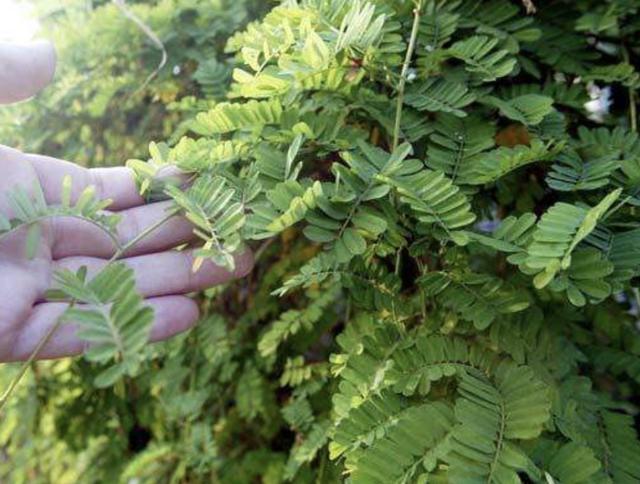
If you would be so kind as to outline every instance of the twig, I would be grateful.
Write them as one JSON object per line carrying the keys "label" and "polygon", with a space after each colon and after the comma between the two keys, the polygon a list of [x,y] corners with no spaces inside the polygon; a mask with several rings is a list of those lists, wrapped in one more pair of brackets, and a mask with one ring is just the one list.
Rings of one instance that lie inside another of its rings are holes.
{"label": "twig", "polygon": [[635,88],[629,88],[630,108],[630,123],[632,132],[638,132],[637,119],[636,103],[635,96]]}
{"label": "twig", "polygon": [[113,2],[120,11],[129,19],[136,24],[141,31],[148,37],[158,50],[160,50],[162,55],[161,60],[159,64],[138,89],[131,95],[132,97],[136,95],[140,92],[156,77],[165,65],[168,57],[166,49],[163,43],[160,39],[147,24],[144,23],[132,10],[128,8],[124,0],[113,0]]}
{"label": "twig", "polygon": [[416,5],[413,11],[414,17],[410,39],[402,69],[398,90],[398,95],[396,108],[395,123],[394,127],[392,151],[397,148],[399,141],[401,121],[407,75],[411,61],[414,52],[419,28],[420,16],[422,5],[422,0],[417,0]]}
{"label": "twig", "polygon": [[633,199],[633,195],[629,195],[624,198],[621,201],[611,208],[602,216],[601,221],[602,222],[606,221],[610,216],[616,212],[632,199]]}
{"label": "twig", "polygon": [[121,257],[130,249],[157,229],[179,213],[180,209],[178,208],[174,208],[168,212],[166,216],[154,224],[148,227],[127,243],[118,248],[118,249],[110,259],[109,258],[108,264],[112,263]]}
{"label": "twig", "polygon": [[[630,127],[632,132],[637,132],[638,129],[637,124],[637,113],[636,106],[635,89],[633,86],[629,86],[628,92],[629,94],[629,107]],[[622,50],[623,58],[626,63],[630,62],[629,52],[625,46]]]}

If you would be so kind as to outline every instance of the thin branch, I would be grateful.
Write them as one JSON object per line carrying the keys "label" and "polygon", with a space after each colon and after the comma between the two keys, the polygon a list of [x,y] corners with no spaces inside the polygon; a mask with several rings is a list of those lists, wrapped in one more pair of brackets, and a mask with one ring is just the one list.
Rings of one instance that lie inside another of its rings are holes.
{"label": "thin branch", "polygon": [[150,226],[141,232],[129,242],[121,246],[108,261],[109,264],[117,260],[125,254],[129,250],[140,242],[140,241],[148,236],[180,212],[180,208],[174,208],[167,212],[166,216],[154,224]]}
{"label": "thin branch", "polygon": [[[629,109],[630,127],[632,132],[638,132],[637,120],[637,116],[636,99],[635,92],[636,90],[633,86],[629,86],[628,92],[629,96]],[[622,52],[624,61],[629,64],[630,60],[629,53],[626,47],[623,47]]]}
{"label": "thin branch", "polygon": [[[29,357],[22,365],[17,376],[13,378],[7,389],[0,399],[0,413],[3,410],[7,402],[33,362],[34,362],[40,352],[64,321],[66,310],[47,331],[43,337],[42,337]],[[75,303],[73,300],[70,304],[70,309]]]}
{"label": "thin branch", "polygon": [[414,19],[409,43],[402,68],[398,91],[393,139],[392,151],[397,148],[399,141],[401,121],[406,82],[409,68],[413,55],[415,49],[420,20],[420,14],[422,7],[422,0],[417,0],[416,5],[413,11]]}
{"label": "thin branch", "polygon": [[163,43],[150,27],[146,24],[126,5],[125,0],[113,0],[113,2],[122,13],[129,19],[145,34],[158,50],[160,50],[162,55],[160,63],[146,79],[143,83],[131,96],[135,96],[140,92],[156,77],[166,64],[168,57],[166,49]]}

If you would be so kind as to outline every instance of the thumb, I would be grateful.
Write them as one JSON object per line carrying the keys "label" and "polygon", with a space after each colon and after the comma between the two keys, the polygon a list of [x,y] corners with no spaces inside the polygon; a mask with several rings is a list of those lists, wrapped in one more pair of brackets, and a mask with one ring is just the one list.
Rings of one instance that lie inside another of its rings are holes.
{"label": "thumb", "polygon": [[38,41],[26,44],[0,42],[0,103],[11,103],[26,99],[34,95],[52,81],[55,72],[56,60],[56,54],[53,45],[47,41]]}

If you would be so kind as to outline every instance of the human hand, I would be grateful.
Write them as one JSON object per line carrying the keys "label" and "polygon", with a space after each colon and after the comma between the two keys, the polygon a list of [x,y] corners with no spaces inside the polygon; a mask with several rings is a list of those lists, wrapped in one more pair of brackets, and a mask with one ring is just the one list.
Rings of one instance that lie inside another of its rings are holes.
{"label": "human hand", "polygon": [[[19,230],[0,240],[0,361],[26,360],[67,308],[67,304],[44,301],[45,292],[51,288],[54,271],[61,269],[75,270],[86,265],[90,277],[101,269],[117,250],[114,242],[105,232],[88,222],[68,217],[59,217],[42,222],[42,233],[34,258],[27,257],[25,249],[27,230]],[[198,308],[195,302],[184,295],[246,275],[252,269],[253,259],[249,252],[236,256],[236,269],[232,272],[206,262],[197,273],[192,273],[193,255],[192,250],[174,251],[169,249],[192,240],[192,227],[186,219],[175,215],[129,250],[122,261],[134,270],[137,288],[154,310],[155,319],[150,338],[155,341],[167,338],[192,326],[198,318]],[[126,167],[88,169],[60,160],[43,156],[26,154],[0,145],[0,213],[11,219],[12,211],[5,194],[19,186],[33,194],[34,184],[40,185],[47,204],[60,203],[64,176],[72,178],[73,197],[77,197],[87,186],[95,186],[97,198],[114,200],[110,208],[121,216],[118,232],[120,245],[124,245],[165,217],[172,202],[159,202],[146,205],[137,190],[132,171]],[[51,79],[55,65],[54,49],[42,44],[32,48],[0,44],[0,102],[16,101],[31,96]],[[54,358],[82,353],[85,344],[75,336],[73,324],[65,324],[57,329],[38,354],[37,358]]]}

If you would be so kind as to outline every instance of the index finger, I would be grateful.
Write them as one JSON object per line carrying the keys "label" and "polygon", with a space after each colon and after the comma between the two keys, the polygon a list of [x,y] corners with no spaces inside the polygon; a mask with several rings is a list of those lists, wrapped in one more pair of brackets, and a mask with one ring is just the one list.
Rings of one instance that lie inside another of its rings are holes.
{"label": "index finger", "polygon": [[68,175],[72,180],[72,200],[76,200],[85,188],[93,185],[96,190],[96,197],[100,199],[112,199],[110,210],[120,210],[141,205],[145,202],[136,185],[134,173],[130,168],[124,167],[96,168],[89,169],[66,161],[41,155],[25,154],[26,159],[36,171],[47,203],[52,204],[61,203],[63,179]]}

